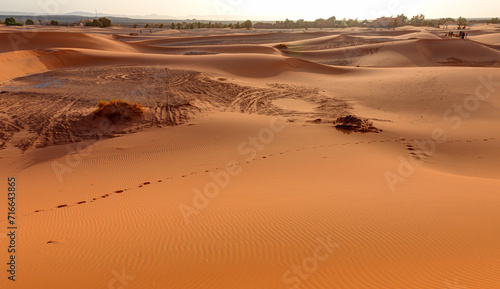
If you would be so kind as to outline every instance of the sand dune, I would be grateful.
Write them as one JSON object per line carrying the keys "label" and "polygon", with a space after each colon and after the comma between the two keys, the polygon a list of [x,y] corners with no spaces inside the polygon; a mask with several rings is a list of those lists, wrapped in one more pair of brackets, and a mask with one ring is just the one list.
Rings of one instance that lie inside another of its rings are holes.
{"label": "sand dune", "polygon": [[418,40],[410,40],[385,43],[381,43],[342,48],[307,51],[287,52],[292,56],[322,63],[333,64],[338,64],[357,62],[363,66],[380,67],[396,67],[429,66],[456,65],[465,66],[493,66],[498,65],[498,59],[500,59],[500,52],[489,47],[470,41],[464,41],[460,39],[445,39],[441,40],[427,39],[422,39]]}
{"label": "sand dune", "polygon": [[272,39],[272,37],[276,34],[272,33],[260,33],[256,34],[239,34],[216,36],[209,36],[187,37],[176,37],[155,39],[149,40],[131,42],[133,43],[151,45],[156,45],[175,44],[189,42],[211,41],[218,40],[246,39],[249,38],[263,37],[268,39]]}
{"label": "sand dune", "polygon": [[[113,52],[84,49],[58,49],[51,51],[14,52],[0,55],[0,67],[18,67],[13,71],[2,75],[0,81],[23,75],[68,67],[119,65],[160,65],[168,64],[175,67],[186,68],[191,67],[204,68],[209,70],[226,72],[238,76],[261,78],[273,76],[290,71],[299,71],[313,73],[319,73],[336,74],[348,71],[342,68],[330,67],[300,59],[295,59],[276,55],[243,53],[218,55],[172,55],[144,54],[121,52]],[[243,71],[239,65],[246,67]]]}
{"label": "sand dune", "polygon": [[[287,32],[170,31],[128,36],[130,29],[34,28],[14,47],[9,39],[24,36],[18,29],[0,28],[0,171],[3,178],[15,176],[18,182],[17,220],[20,225],[18,281],[11,288],[176,288],[189,289],[210,288],[421,289],[464,288],[499,289],[500,281],[499,219],[500,100],[497,96],[500,57],[494,30],[485,26],[473,28],[469,40],[441,39],[444,30],[406,27],[393,30],[339,29]],[[95,114],[99,102],[120,99],[141,105],[144,112],[133,117]],[[334,128],[338,116],[355,115],[373,123],[379,133],[359,133]],[[0,259],[7,260],[7,250],[1,250]],[[287,50],[272,47],[286,42]],[[0,243],[6,245],[7,238],[0,234]],[[6,201],[0,207],[7,212]],[[8,224],[0,219],[2,229]]]}
{"label": "sand dune", "polygon": [[130,46],[142,52],[148,53],[171,54],[178,55],[193,52],[223,53],[243,53],[266,54],[280,54],[278,50],[274,48],[257,45],[228,45],[222,46],[214,45],[192,46],[176,46],[172,47],[154,46],[150,46],[148,45],[131,43]]}
{"label": "sand dune", "polygon": [[122,42],[110,40],[92,35],[88,34],[76,33],[44,32],[28,32],[26,33],[0,33],[0,53],[21,50],[43,49],[64,48],[82,48],[113,51],[128,52],[134,52],[137,51],[128,45]]}
{"label": "sand dune", "polygon": [[402,35],[395,36],[394,38],[399,39],[441,39],[441,38],[431,33],[423,31],[419,32],[415,32]]}
{"label": "sand dune", "polygon": [[475,41],[487,44],[496,45],[500,45],[500,33],[492,33],[490,34],[486,34],[482,35],[472,36],[469,38]]}

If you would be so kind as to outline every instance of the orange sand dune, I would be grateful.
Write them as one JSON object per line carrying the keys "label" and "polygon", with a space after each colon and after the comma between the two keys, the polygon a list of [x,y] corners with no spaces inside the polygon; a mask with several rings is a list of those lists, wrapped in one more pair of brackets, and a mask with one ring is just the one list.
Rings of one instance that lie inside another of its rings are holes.
{"label": "orange sand dune", "polygon": [[45,32],[25,32],[23,33],[0,33],[0,53],[18,50],[45,49],[56,48],[82,48],[113,51],[128,52],[135,52],[137,51],[128,45],[122,42],[107,39],[89,34],[77,33]]}
{"label": "orange sand dune", "polygon": [[309,60],[315,61],[328,60],[341,60],[346,58],[359,57],[363,66],[384,67],[430,66],[444,65],[451,60],[457,59],[466,62],[476,63],[487,62],[496,62],[500,57],[500,52],[484,45],[470,41],[466,41],[459,39],[442,39],[438,40],[424,39],[365,45],[352,47],[311,51],[302,51],[290,54],[294,56]]}
{"label": "orange sand dune", "polygon": [[500,46],[500,33],[493,33],[489,34],[486,34],[468,37],[471,39],[475,41],[487,44]]}
{"label": "orange sand dune", "polygon": [[421,31],[421,32],[408,33],[408,34],[400,35],[393,37],[396,39],[439,39],[441,38],[429,32],[425,32]]}
{"label": "orange sand dune", "polygon": [[198,52],[221,53],[243,53],[266,54],[281,54],[278,50],[274,48],[257,45],[227,45],[223,46],[217,45],[189,46],[174,46],[168,47],[143,45],[145,44],[130,43],[130,46],[142,52],[149,53],[172,54],[176,55],[181,54],[192,52]]}
{"label": "orange sand dune", "polygon": [[255,37],[260,37],[265,36],[272,40],[274,33],[255,33],[253,34],[237,34],[233,35],[211,36],[185,37],[176,37],[156,39],[139,41],[133,41],[132,43],[152,45],[168,44],[188,42],[204,41],[209,40],[211,41],[216,40],[241,39],[245,39]]}
{"label": "orange sand dune", "polygon": [[24,52],[14,52],[0,55],[0,68],[16,65],[17,69],[7,74],[2,74],[0,81],[37,72],[42,72],[54,69],[69,67],[116,65],[128,65],[132,64],[141,65],[152,65],[167,64],[183,68],[190,67],[221,71],[240,76],[258,78],[268,77],[291,71],[317,73],[335,74],[347,72],[347,69],[327,66],[299,59],[290,58],[276,55],[252,54],[196,55],[171,55],[145,54],[118,52],[111,52],[83,49],[65,49],[48,52],[44,51],[25,52],[27,57],[15,58]]}

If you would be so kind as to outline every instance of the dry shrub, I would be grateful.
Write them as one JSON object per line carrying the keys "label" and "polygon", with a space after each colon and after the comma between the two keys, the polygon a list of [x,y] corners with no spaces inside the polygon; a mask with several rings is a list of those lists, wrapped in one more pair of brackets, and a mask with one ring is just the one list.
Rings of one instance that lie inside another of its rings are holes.
{"label": "dry shrub", "polygon": [[288,49],[288,46],[286,44],[282,43],[277,45],[276,44],[275,48],[282,49]]}
{"label": "dry shrub", "polygon": [[373,132],[377,133],[383,131],[380,129],[376,129],[378,128],[374,127],[372,122],[367,119],[362,119],[352,115],[348,115],[346,116],[337,118],[335,127],[338,129],[346,131],[363,132]]}
{"label": "dry shrub", "polygon": [[102,101],[102,100],[98,102],[98,108],[94,112],[94,119],[98,117],[106,118],[115,123],[121,121],[129,121],[141,118],[144,112],[143,107],[136,103],[132,104],[128,102],[119,99],[117,100],[111,100],[110,102]]}

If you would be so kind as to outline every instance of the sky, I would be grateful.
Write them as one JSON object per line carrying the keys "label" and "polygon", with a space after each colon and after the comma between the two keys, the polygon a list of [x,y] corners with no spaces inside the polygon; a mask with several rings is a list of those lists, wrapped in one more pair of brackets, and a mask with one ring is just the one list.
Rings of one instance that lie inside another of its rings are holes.
{"label": "sky", "polygon": [[485,18],[500,17],[500,0],[477,0],[473,1],[459,0],[347,0],[340,1],[332,0],[140,0],[19,0],[13,1],[1,0],[0,11],[6,11],[49,14],[61,14],[79,11],[94,13],[95,9],[101,14],[118,15],[165,15],[177,18],[201,16],[210,16],[215,20],[225,20],[254,19],[283,20],[287,18],[294,20],[299,19],[313,20],[319,18],[328,18],[332,16],[339,18],[347,18],[372,19],[383,16],[393,16],[403,13],[409,17],[422,13],[428,18],[457,17],[461,16],[470,18],[487,17]]}

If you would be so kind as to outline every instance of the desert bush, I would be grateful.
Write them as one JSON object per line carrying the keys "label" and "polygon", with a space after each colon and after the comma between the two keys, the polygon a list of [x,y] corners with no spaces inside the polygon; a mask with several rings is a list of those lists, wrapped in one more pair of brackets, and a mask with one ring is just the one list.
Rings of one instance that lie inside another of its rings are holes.
{"label": "desert bush", "polygon": [[100,28],[104,27],[102,22],[100,20],[94,19],[91,21],[87,21],[85,24],[85,26],[98,27],[102,27]]}
{"label": "desert bush", "polygon": [[31,19],[27,19],[25,23],[27,25],[34,25],[34,21]]}
{"label": "desert bush", "polygon": [[5,19],[5,25],[8,26],[23,26],[23,24],[21,23],[16,22],[16,20],[12,17],[10,17]]}
{"label": "desert bush", "polygon": [[[85,26],[98,27],[102,28],[104,27],[108,27],[112,26],[112,21],[104,17],[101,18],[97,19],[93,19],[91,22],[90,20],[85,23]],[[138,27],[137,26],[135,23],[134,28]]]}
{"label": "desert bush", "polygon": [[275,48],[282,49],[288,49],[288,46],[286,44],[282,43],[277,45],[276,44]]}
{"label": "desert bush", "polygon": [[97,20],[102,23],[102,27],[108,27],[112,26],[112,21],[109,19],[105,17],[102,17]]}
{"label": "desert bush", "polygon": [[59,22],[55,20],[51,20],[50,25],[57,26],[59,26]]}
{"label": "desert bush", "polygon": [[374,127],[372,122],[367,119],[362,119],[357,117],[353,115],[349,115],[342,117],[338,117],[334,124],[337,129],[348,131],[363,132],[373,132],[378,133],[382,131],[382,130],[375,127]]}
{"label": "desert bush", "polygon": [[128,102],[119,99],[117,100],[112,100],[108,102],[102,100],[98,102],[98,107],[94,112],[94,118],[101,117],[109,119],[111,122],[115,123],[121,121],[130,121],[136,119],[141,118],[144,112],[143,107],[136,103],[132,104]]}
{"label": "desert bush", "polygon": [[245,21],[242,25],[243,28],[247,28],[248,29],[253,27],[253,24],[251,20],[246,20],[248,21]]}
{"label": "desert bush", "polygon": [[100,109],[104,107],[107,103],[106,101],[102,100],[101,99],[98,103],[98,109]]}

